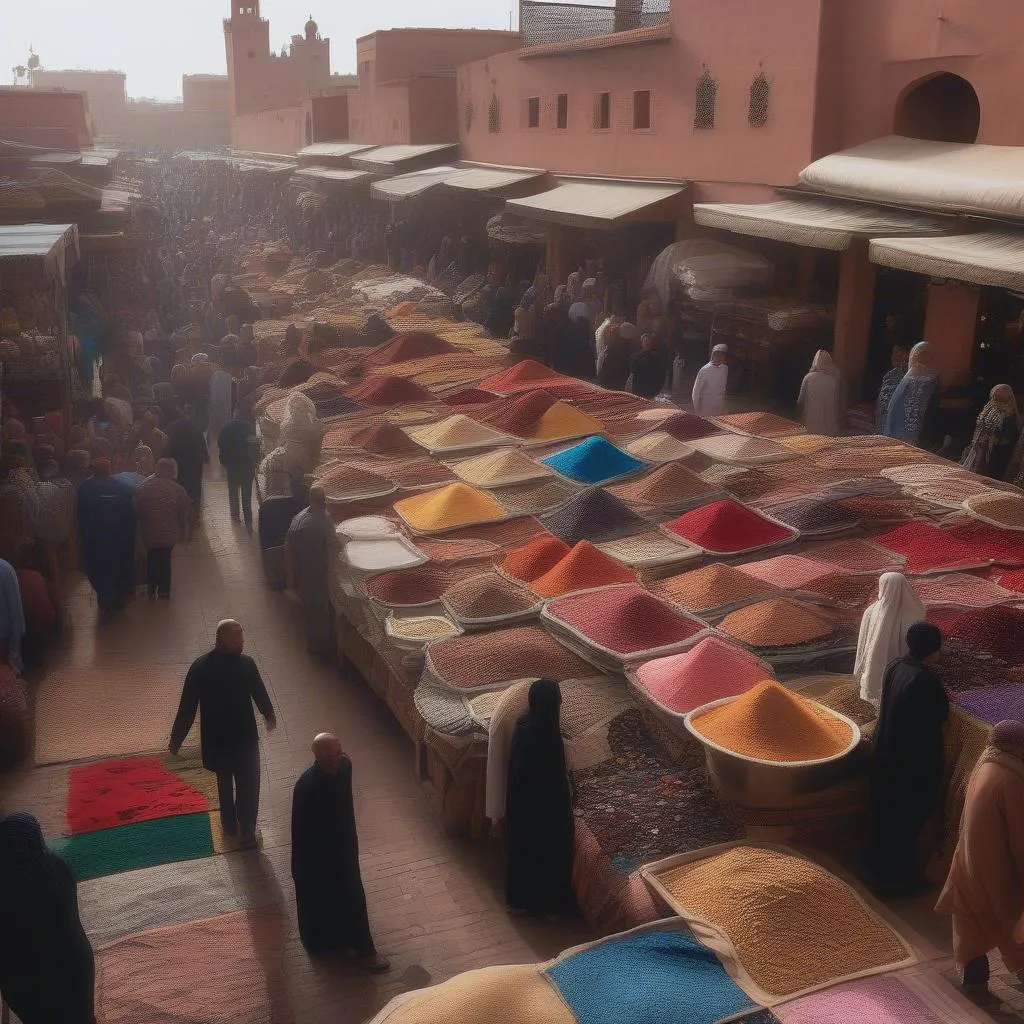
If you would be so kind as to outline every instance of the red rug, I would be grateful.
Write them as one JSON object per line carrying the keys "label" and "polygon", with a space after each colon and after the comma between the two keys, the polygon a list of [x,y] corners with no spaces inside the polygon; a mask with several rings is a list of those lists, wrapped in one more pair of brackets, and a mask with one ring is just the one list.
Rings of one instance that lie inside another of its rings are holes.
{"label": "red rug", "polygon": [[208,798],[167,767],[157,758],[131,758],[105,761],[73,768],[69,774],[67,821],[69,833],[73,835],[135,822],[207,811],[211,808]]}

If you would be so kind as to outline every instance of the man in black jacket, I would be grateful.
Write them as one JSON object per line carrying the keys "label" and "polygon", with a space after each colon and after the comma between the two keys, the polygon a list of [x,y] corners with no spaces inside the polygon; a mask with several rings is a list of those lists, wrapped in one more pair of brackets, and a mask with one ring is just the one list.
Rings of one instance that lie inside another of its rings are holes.
{"label": "man in black jacket", "polygon": [[291,824],[292,844],[291,869],[295,887],[300,937],[307,949],[315,955],[345,948],[354,952],[359,966],[375,974],[389,970],[390,963],[377,952],[371,935],[364,889],[361,879],[352,787],[352,764],[334,735],[322,732],[314,739],[312,747],[315,763],[302,774],[294,787]]}
{"label": "man in black jacket", "polygon": [[241,407],[236,412],[234,419],[219,432],[218,439],[219,459],[227,474],[230,517],[236,522],[240,522],[240,511],[249,535],[253,533],[252,490],[256,466],[259,455],[259,443],[255,435],[251,415]]}
{"label": "man in black jacket", "polygon": [[195,660],[187,674],[177,715],[172,729],[169,750],[176,756],[193,723],[197,709],[201,712],[200,735],[203,766],[217,775],[221,819],[225,833],[230,836],[239,835],[243,847],[257,846],[256,825],[260,787],[260,765],[257,727],[252,705],[256,704],[270,732],[276,728],[276,716],[265,686],[255,662],[243,653],[244,637],[242,626],[236,620],[225,620],[218,624],[215,649]]}

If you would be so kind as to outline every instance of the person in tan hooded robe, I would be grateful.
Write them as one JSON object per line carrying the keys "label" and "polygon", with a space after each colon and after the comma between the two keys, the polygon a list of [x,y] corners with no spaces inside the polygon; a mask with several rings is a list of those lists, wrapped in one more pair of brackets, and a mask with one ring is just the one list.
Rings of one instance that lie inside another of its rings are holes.
{"label": "person in tan hooded robe", "polygon": [[989,978],[988,951],[998,949],[1009,971],[1024,971],[1024,759],[1024,723],[1004,720],[991,730],[988,744],[970,778],[958,843],[948,877],[935,909],[952,917],[954,956],[965,987],[985,985]]}

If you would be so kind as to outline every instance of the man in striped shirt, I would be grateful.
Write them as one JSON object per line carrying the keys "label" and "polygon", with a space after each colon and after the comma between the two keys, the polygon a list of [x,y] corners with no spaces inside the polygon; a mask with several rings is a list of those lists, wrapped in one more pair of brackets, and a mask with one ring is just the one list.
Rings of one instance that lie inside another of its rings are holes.
{"label": "man in striped shirt", "polygon": [[177,466],[173,459],[162,459],[157,463],[156,474],[139,485],[134,496],[136,514],[140,535],[147,554],[147,589],[150,600],[169,598],[171,582],[171,559],[173,548],[178,542],[187,539],[188,527],[189,501],[186,491],[176,481]]}

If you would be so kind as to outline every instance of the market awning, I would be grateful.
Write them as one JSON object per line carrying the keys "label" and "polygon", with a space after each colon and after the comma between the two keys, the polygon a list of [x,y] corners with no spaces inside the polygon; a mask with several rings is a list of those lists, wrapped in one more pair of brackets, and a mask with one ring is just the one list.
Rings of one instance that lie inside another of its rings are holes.
{"label": "market awning", "polygon": [[1024,147],[932,142],[898,136],[889,136],[824,157],[808,166],[799,176],[803,183],[819,192],[845,197],[949,212],[1024,218]]}
{"label": "market awning", "polygon": [[485,193],[497,194],[505,190],[539,180],[546,174],[545,170],[491,166],[467,166],[460,169],[445,180],[444,184],[448,187],[478,194]]}
{"label": "market awning", "polygon": [[[37,263],[47,281],[64,280],[66,268],[77,262],[79,258],[78,230],[76,225],[39,224],[0,225],[0,262],[10,262],[16,264]],[[0,264],[0,277],[5,272]]]}
{"label": "market awning", "polygon": [[374,176],[370,172],[346,168],[324,167],[308,167],[297,170],[292,177],[304,182],[316,183],[341,188],[355,187],[366,182]]}
{"label": "market awning", "polygon": [[563,180],[552,189],[533,196],[508,200],[505,206],[511,211],[532,219],[578,227],[608,229],[635,217],[650,207],[679,195],[685,187],[681,184],[603,180]]}
{"label": "market awning", "polygon": [[874,263],[920,274],[1024,292],[1024,232],[985,232],[936,238],[877,239],[870,243],[869,258]]}
{"label": "market awning", "polygon": [[372,144],[343,142],[321,142],[309,145],[299,150],[297,156],[301,165],[309,165],[323,162],[329,165],[336,165],[347,162],[348,158],[354,154],[360,153],[374,148]]}
{"label": "market awning", "polygon": [[739,234],[782,241],[815,248],[838,251],[847,249],[855,239],[883,236],[940,234],[947,229],[939,219],[891,210],[871,205],[810,197],[799,197],[763,204],[694,204],[695,222],[703,226],[724,229]]}
{"label": "market awning", "polygon": [[371,190],[375,197],[394,201],[407,200],[421,195],[429,190],[445,183],[447,179],[457,172],[457,168],[450,166],[442,166],[412,172],[373,183]]}
{"label": "market awning", "polygon": [[458,143],[446,144],[414,145],[393,145],[374,148],[350,156],[350,162],[353,166],[361,169],[386,173],[399,173],[434,166],[454,157],[458,148]]}

